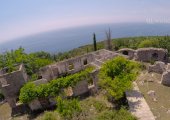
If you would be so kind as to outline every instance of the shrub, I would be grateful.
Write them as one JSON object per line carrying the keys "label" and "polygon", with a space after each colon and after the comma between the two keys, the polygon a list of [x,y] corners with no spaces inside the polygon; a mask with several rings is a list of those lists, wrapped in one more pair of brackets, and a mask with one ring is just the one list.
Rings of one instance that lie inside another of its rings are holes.
{"label": "shrub", "polygon": [[57,100],[57,110],[61,115],[62,117],[70,119],[71,117],[72,119],[72,116],[80,112],[81,112],[81,108],[78,100],[77,99],[69,100],[64,100],[60,97],[58,97]]}
{"label": "shrub", "polygon": [[33,100],[37,98],[37,96],[36,85],[32,83],[28,83],[26,84],[22,87],[20,91],[19,100],[24,103],[28,103]]}
{"label": "shrub", "polygon": [[135,80],[139,70],[140,66],[141,65],[136,62],[135,62],[125,59],[127,58],[121,57],[119,56],[114,59],[107,62],[102,66],[99,76],[100,78],[99,83],[101,87],[107,91],[108,95],[113,97],[118,100],[119,99],[122,97],[123,97],[125,91],[131,88],[132,84],[132,81]]}

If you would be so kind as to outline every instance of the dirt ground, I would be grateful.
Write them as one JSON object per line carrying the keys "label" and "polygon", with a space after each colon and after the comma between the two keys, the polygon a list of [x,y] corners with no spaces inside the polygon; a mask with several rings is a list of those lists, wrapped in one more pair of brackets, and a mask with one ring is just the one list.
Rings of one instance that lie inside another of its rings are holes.
{"label": "dirt ground", "polygon": [[[154,115],[156,120],[170,120],[170,87],[167,87],[161,84],[161,76],[163,75],[154,73],[149,73],[145,71],[144,70],[138,78],[137,81],[138,86],[140,90],[143,94],[147,102],[150,107],[150,108]],[[155,91],[155,96],[156,100],[154,101],[151,96],[148,95],[148,93],[150,90]]]}

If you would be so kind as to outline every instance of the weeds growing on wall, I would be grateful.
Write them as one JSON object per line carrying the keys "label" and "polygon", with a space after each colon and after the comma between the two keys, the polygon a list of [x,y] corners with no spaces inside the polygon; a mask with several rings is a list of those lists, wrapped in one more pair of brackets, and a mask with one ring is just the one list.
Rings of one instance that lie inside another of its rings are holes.
{"label": "weeds growing on wall", "polygon": [[21,88],[19,98],[22,103],[28,103],[37,98],[46,98],[50,96],[54,96],[52,97],[58,96],[61,91],[61,89],[69,87],[69,86],[74,87],[79,81],[83,80],[88,77],[89,73],[94,69],[91,67],[89,67],[82,71],[74,74],[73,75],[69,75],[65,77],[63,77],[53,80],[50,82],[46,84],[42,84],[38,86],[37,87],[34,83],[30,82],[26,84]]}

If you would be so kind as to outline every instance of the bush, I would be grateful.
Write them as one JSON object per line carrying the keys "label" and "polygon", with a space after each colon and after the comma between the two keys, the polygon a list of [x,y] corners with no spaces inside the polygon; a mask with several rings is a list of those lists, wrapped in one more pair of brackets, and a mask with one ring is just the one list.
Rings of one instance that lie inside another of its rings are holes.
{"label": "bush", "polygon": [[33,83],[28,83],[23,86],[25,87],[22,87],[20,91],[19,100],[24,103],[28,103],[37,98],[37,96],[36,85]]}
{"label": "bush", "polygon": [[57,100],[57,110],[62,117],[70,119],[71,118],[76,114],[80,113],[81,112],[81,108],[78,100],[77,99],[69,100],[64,100],[60,97],[58,97]]}
{"label": "bush", "polygon": [[122,57],[119,56],[114,59],[107,62],[103,65],[99,74],[100,80],[99,79],[99,84],[102,88],[106,90],[108,94],[108,96],[111,96],[118,100],[119,99],[122,97],[123,97],[125,91],[131,88],[132,84],[132,81],[135,80],[139,70],[140,66],[140,64],[139,63],[128,60],[126,58]]}

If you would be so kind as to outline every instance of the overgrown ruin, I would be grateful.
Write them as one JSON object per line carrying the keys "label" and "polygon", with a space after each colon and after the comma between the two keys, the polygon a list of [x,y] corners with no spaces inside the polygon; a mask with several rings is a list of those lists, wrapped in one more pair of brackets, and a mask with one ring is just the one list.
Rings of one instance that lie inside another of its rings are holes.
{"label": "overgrown ruin", "polygon": [[[114,52],[107,50],[104,49],[93,52],[80,56],[69,59],[53,64],[44,67],[39,70],[38,74],[40,79],[33,82],[37,85],[41,84],[45,84],[52,80],[69,74],[73,74],[85,69],[86,67],[91,66],[95,66],[95,70],[90,74],[91,79],[92,77],[92,81],[90,84],[86,79],[81,81],[73,88],[69,88],[65,91],[71,96],[79,96],[83,94],[88,93],[92,94],[98,91],[98,87],[97,83],[98,79],[98,73],[102,64],[106,61],[110,59],[114,58],[118,56],[123,56],[130,59],[139,61],[144,62],[149,62],[153,60],[155,61],[159,61],[166,62],[162,63],[155,66],[150,67],[150,71],[152,72],[157,71],[161,73],[165,72],[164,71],[164,64],[167,63],[168,61],[168,54],[167,50],[155,48],[144,48],[142,49],[135,50],[131,49],[122,49],[118,51]],[[4,69],[0,71],[0,87],[2,90],[3,95],[4,93],[5,98],[11,107],[12,108],[16,108],[16,102],[18,98],[21,87],[28,81],[28,78],[23,65],[19,65],[18,70],[11,73],[6,73]],[[32,110],[35,110],[43,108],[44,104],[44,103],[48,102],[51,105],[55,104],[53,98],[49,98],[47,101],[39,100],[38,99],[31,102],[29,105]]]}

